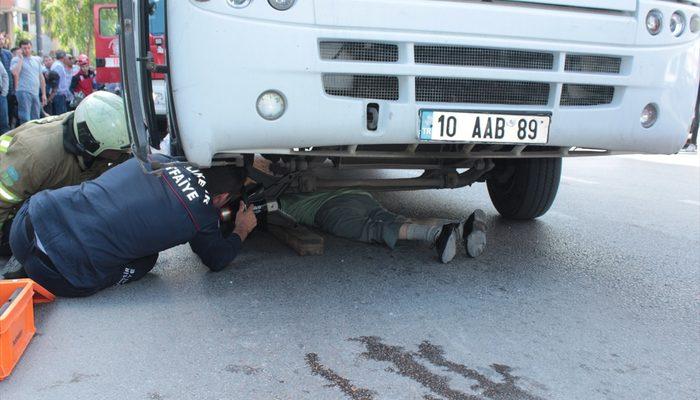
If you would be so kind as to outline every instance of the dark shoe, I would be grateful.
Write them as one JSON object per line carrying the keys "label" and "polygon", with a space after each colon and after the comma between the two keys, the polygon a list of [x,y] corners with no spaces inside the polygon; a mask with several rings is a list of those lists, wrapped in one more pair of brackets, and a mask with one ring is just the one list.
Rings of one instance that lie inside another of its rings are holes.
{"label": "dark shoe", "polygon": [[4,266],[0,268],[0,277],[3,279],[16,279],[27,278],[27,275],[23,267],[13,255],[5,264]]}
{"label": "dark shoe", "polygon": [[464,224],[463,229],[462,236],[466,252],[468,257],[473,258],[479,257],[485,250],[487,240],[486,236],[487,226],[485,213],[481,210],[477,208],[470,216]]}
{"label": "dark shoe", "polygon": [[443,227],[435,243],[436,248],[440,261],[445,264],[450,262],[455,257],[457,250],[457,242],[459,233],[458,232],[459,224],[451,223],[443,226]]}

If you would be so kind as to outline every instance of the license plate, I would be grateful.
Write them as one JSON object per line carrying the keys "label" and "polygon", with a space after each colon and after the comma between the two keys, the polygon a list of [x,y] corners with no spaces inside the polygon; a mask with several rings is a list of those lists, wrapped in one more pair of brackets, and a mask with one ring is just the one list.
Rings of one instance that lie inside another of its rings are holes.
{"label": "license plate", "polygon": [[448,141],[478,143],[542,144],[546,144],[548,139],[551,116],[539,114],[506,114],[475,112],[464,112],[421,110],[420,115],[421,122],[420,131],[420,139],[434,141]]}

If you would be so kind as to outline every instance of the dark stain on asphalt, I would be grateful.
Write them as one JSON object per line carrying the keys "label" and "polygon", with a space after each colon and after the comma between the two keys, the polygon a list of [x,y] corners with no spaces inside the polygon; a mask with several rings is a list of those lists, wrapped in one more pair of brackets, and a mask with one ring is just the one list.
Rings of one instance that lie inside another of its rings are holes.
{"label": "dark stain on asphalt", "polygon": [[[373,336],[358,337],[347,340],[362,343],[367,350],[360,355],[365,359],[380,362],[387,362],[392,364],[384,368],[384,372],[396,374],[409,378],[430,390],[432,394],[423,394],[423,400],[544,400],[543,398],[533,394],[520,387],[518,382],[523,378],[513,375],[511,367],[501,364],[493,364],[489,367],[502,378],[498,380],[494,380],[474,369],[447,359],[443,348],[424,340],[419,346],[418,352],[408,351],[401,347],[383,343],[381,338]],[[374,392],[370,390],[356,387],[347,379],[321,364],[316,353],[307,353],[306,362],[314,374],[319,375],[341,390],[353,400],[373,400]],[[467,379],[471,383],[470,388],[474,393],[467,393],[450,387],[450,377],[433,372],[426,366],[426,362],[434,366]],[[544,384],[539,386],[546,390]]]}
{"label": "dark stain on asphalt", "polygon": [[261,372],[262,369],[246,365],[238,365],[230,364],[225,367],[225,371],[232,373],[242,373],[249,376],[252,375],[256,375]]}
{"label": "dark stain on asphalt", "polygon": [[495,382],[477,371],[460,364],[446,360],[444,355],[444,351],[440,346],[434,345],[427,341],[420,343],[418,355],[434,365],[446,368],[448,370],[469,379],[475,380],[478,383],[470,387],[473,391],[481,390],[481,395],[489,399],[500,400],[542,400],[542,398],[531,394],[522,389],[517,386],[517,382],[520,378],[512,375],[512,368],[506,365],[498,364],[492,364],[491,368],[503,377],[503,382]]}
{"label": "dark stain on asphalt", "polygon": [[451,388],[449,384],[449,378],[432,372],[417,361],[413,353],[409,352],[398,346],[392,346],[382,343],[380,338],[371,336],[349,339],[364,344],[367,350],[362,356],[368,359],[376,361],[388,362],[392,363],[395,373],[413,380],[437,394],[450,400],[483,400],[482,398],[459,391]]}
{"label": "dark stain on asphalt", "polygon": [[367,389],[356,387],[347,379],[340,376],[336,372],[320,363],[318,355],[314,353],[307,353],[305,359],[307,364],[313,373],[322,377],[331,383],[331,386],[336,386],[349,397],[354,400],[374,400],[373,392]]}

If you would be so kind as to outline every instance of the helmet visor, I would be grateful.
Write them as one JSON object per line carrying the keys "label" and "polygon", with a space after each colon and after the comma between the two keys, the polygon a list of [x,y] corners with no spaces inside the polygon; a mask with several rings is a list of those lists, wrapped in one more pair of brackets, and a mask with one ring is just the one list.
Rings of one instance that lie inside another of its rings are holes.
{"label": "helmet visor", "polygon": [[90,153],[95,154],[100,148],[101,143],[95,139],[90,130],[86,122],[79,122],[78,125],[78,141],[86,151]]}

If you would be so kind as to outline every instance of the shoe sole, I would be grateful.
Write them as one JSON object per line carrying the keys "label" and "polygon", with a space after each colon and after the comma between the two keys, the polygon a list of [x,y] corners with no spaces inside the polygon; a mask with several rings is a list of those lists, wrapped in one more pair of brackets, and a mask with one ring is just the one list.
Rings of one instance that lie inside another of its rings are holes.
{"label": "shoe sole", "polygon": [[465,224],[463,230],[463,234],[465,250],[468,257],[473,258],[481,256],[485,250],[487,241],[486,232],[486,214],[481,210],[477,208]]}
{"label": "shoe sole", "polygon": [[444,265],[452,261],[456,255],[457,251],[457,233],[454,229],[450,236],[443,252],[441,256],[441,261]]}

